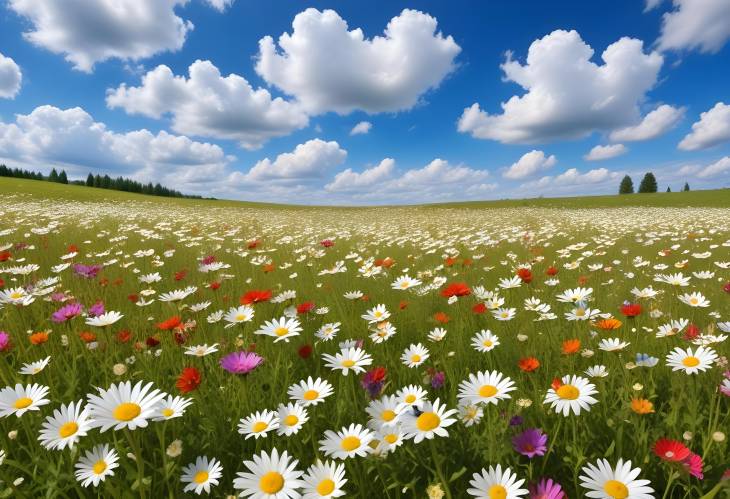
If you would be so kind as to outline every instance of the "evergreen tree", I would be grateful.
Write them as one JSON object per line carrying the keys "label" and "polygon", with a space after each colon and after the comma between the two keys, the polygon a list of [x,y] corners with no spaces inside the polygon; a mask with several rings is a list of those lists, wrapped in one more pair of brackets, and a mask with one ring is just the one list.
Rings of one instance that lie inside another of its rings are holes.
{"label": "evergreen tree", "polygon": [[93,187],[94,185],[94,176],[91,174],[93,173],[89,173],[87,177],[85,185],[89,187]]}
{"label": "evergreen tree", "polygon": [[686,182],[684,186],[683,191],[686,192],[690,191],[690,187],[688,183]]}
{"label": "evergreen tree", "polygon": [[619,194],[629,194],[634,193],[634,189],[633,182],[630,176],[626,175],[622,180],[620,184],[619,190]]}
{"label": "evergreen tree", "polygon": [[59,175],[58,180],[58,182],[64,184],[68,184],[68,179],[65,170],[62,170]]}
{"label": "evergreen tree", "polygon": [[658,188],[656,179],[652,172],[646,173],[641,182],[638,191],[640,193],[656,193]]}
{"label": "evergreen tree", "polygon": [[666,191],[667,193],[671,192],[671,188],[668,186]]}
{"label": "evergreen tree", "polygon": [[48,181],[53,182],[58,182],[58,173],[55,168],[53,168],[48,178]]}

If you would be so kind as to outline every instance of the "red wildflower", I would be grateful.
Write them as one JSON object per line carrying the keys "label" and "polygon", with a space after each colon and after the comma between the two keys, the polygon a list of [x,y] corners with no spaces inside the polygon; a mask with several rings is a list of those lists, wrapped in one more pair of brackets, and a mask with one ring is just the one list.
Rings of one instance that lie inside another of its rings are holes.
{"label": "red wildflower", "polygon": [[264,273],[268,273],[272,272],[277,269],[276,268],[275,264],[271,263],[273,264],[267,264],[263,266],[263,269]]}
{"label": "red wildflower", "polygon": [[90,343],[96,341],[97,337],[93,332],[85,331],[79,333],[79,337],[86,343]]}
{"label": "red wildflower", "polygon": [[444,324],[448,323],[450,320],[450,318],[446,313],[442,312],[436,312],[433,317],[435,321],[440,322],[438,323]]}
{"label": "red wildflower", "polygon": [[320,245],[326,248],[328,248],[334,246],[335,242],[329,239],[325,239],[325,240],[320,241]]}
{"label": "red wildflower", "polygon": [[665,461],[673,461],[675,462],[682,461],[690,455],[690,449],[680,442],[675,440],[662,438],[655,443],[653,449],[654,453],[661,459]]}
{"label": "red wildflower", "polygon": [[0,252],[0,262],[4,262],[10,259],[12,255],[11,254],[9,251],[4,251]]}
{"label": "red wildflower", "polygon": [[309,358],[313,350],[312,346],[307,344],[305,344],[298,349],[298,353],[299,357],[305,359]]}
{"label": "red wildflower", "polygon": [[587,276],[579,276],[578,280],[577,281],[580,286],[587,284],[589,280],[589,277]]}
{"label": "red wildflower", "polygon": [[116,336],[117,340],[121,343],[126,343],[131,339],[132,335],[131,331],[126,330],[122,330],[118,332]]}
{"label": "red wildflower", "polygon": [[551,383],[551,387],[552,389],[557,391],[563,384],[560,378],[553,378],[552,382]]}
{"label": "red wildflower", "polygon": [[640,304],[636,303],[625,302],[620,309],[622,314],[627,317],[634,317],[638,316],[641,312],[642,308]]}
{"label": "red wildflower", "polygon": [[182,323],[181,317],[176,315],[162,322],[158,323],[156,327],[161,330],[171,330],[180,326]]}
{"label": "red wildflower", "polygon": [[4,280],[1,277],[0,279],[0,288],[3,288],[5,284]]}
{"label": "red wildflower", "polygon": [[152,348],[156,347],[160,344],[160,340],[154,336],[150,336],[146,339],[145,343],[148,347]]}
{"label": "red wildflower", "polygon": [[395,263],[395,260],[390,257],[387,257],[383,259],[377,259],[374,261],[374,265],[379,267],[388,268],[392,267]]}
{"label": "red wildflower", "polygon": [[407,308],[409,304],[408,301],[403,300],[399,302],[399,309],[402,310],[406,309]]}
{"label": "red wildflower", "polygon": [[558,273],[558,269],[554,266],[550,266],[546,271],[546,274],[549,276],[554,276]]}
{"label": "red wildflower", "polygon": [[695,339],[699,336],[700,332],[701,332],[699,327],[692,323],[690,323],[687,327],[687,328],[683,336],[683,339],[690,341]]}
{"label": "red wildflower", "polygon": [[445,260],[444,264],[446,267],[450,267],[454,265],[456,263],[456,259],[452,257],[447,257]]}
{"label": "red wildflower", "polygon": [[301,304],[298,305],[296,309],[298,314],[304,314],[310,312],[315,306],[314,302],[309,301],[311,302],[305,302]]}
{"label": "red wildflower", "polygon": [[580,350],[581,344],[579,339],[571,339],[563,341],[562,346],[562,353],[566,355],[576,354]]}
{"label": "red wildflower", "polygon": [[530,269],[524,268],[519,268],[517,271],[517,275],[523,282],[528,284],[532,281],[533,277],[531,272]]}
{"label": "red wildflower", "polygon": [[458,297],[470,295],[471,291],[467,284],[463,282],[458,282],[450,284],[445,288],[441,290],[441,295],[444,297],[449,298],[453,296],[457,296]]}
{"label": "red wildflower", "polygon": [[127,298],[130,302],[135,303],[139,300],[139,296],[136,294],[131,294],[127,296]]}
{"label": "red wildflower", "polygon": [[221,285],[221,283],[216,281],[217,282],[212,282],[209,286],[210,289],[215,290],[219,289]]}
{"label": "red wildflower", "polygon": [[254,304],[260,302],[265,302],[271,299],[273,293],[269,290],[252,290],[247,292],[242,296],[240,298],[240,304],[245,305]]}
{"label": "red wildflower", "polygon": [[70,244],[67,248],[66,252],[69,253],[75,253],[79,251],[77,246],[74,244]]}
{"label": "red wildflower", "polygon": [[181,393],[188,393],[196,389],[201,384],[201,375],[198,370],[192,367],[187,367],[183,369],[176,382],[176,386]]}
{"label": "red wildflower", "polygon": [[723,290],[728,293],[730,293],[730,281],[723,286]]}
{"label": "red wildflower", "polygon": [[470,258],[464,258],[462,261],[462,265],[466,267],[471,266],[473,262],[474,261]]}
{"label": "red wildflower", "polygon": [[486,312],[487,310],[486,304],[482,302],[478,303],[472,307],[472,312],[476,314],[482,314]]}
{"label": "red wildflower", "polygon": [[249,241],[247,244],[247,248],[250,249],[255,249],[260,243],[260,241],[258,240],[252,240],[254,241]]}
{"label": "red wildflower", "polygon": [[524,372],[532,372],[536,370],[540,366],[540,362],[534,357],[525,357],[527,358],[522,358],[518,361],[518,365],[520,369]]}
{"label": "red wildflower", "polygon": [[215,256],[213,255],[209,255],[201,259],[201,263],[204,265],[208,265],[213,263],[217,261]]}
{"label": "red wildflower", "polygon": [[180,270],[182,271],[175,272],[174,277],[175,281],[179,281],[183,280],[186,276],[187,274],[187,270]]}

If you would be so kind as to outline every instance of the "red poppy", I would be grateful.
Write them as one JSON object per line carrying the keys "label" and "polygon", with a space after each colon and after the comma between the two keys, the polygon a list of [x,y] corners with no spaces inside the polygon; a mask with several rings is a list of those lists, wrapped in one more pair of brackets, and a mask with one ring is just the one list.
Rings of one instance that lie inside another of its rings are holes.
{"label": "red poppy", "polygon": [[84,331],[79,333],[79,337],[86,343],[90,343],[96,341],[97,337],[94,333],[88,331]]}
{"label": "red poppy", "polygon": [[486,304],[482,302],[478,303],[472,307],[472,312],[476,314],[482,314],[486,312],[487,310]]}
{"label": "red poppy", "polygon": [[174,276],[175,281],[179,281],[184,279],[186,277],[187,273],[187,271],[186,270],[182,270],[175,273]]}
{"label": "red poppy", "polygon": [[320,245],[326,248],[328,248],[334,246],[335,242],[329,239],[325,239],[325,240],[320,241]]}
{"label": "red poppy", "polygon": [[156,327],[161,330],[171,330],[175,328],[180,326],[182,323],[181,317],[176,315],[162,322],[158,323]]}
{"label": "red poppy", "polygon": [[201,259],[201,263],[204,265],[208,265],[213,263],[217,261],[215,256],[213,255],[209,255]]}
{"label": "red poppy", "polygon": [[149,336],[146,340],[145,343],[148,347],[153,348],[157,347],[160,343],[159,339],[153,336]]}
{"label": "red poppy", "polygon": [[314,302],[305,302],[303,303],[298,305],[296,309],[298,314],[304,314],[310,312],[315,306]]}
{"label": "red poppy", "polygon": [[209,286],[210,289],[215,290],[219,289],[221,285],[221,283],[216,281],[217,282],[212,282]]}
{"label": "red poppy", "polygon": [[446,267],[450,267],[454,265],[456,263],[456,259],[452,257],[447,257],[445,260],[444,264]]}
{"label": "red poppy", "polygon": [[699,327],[692,323],[690,323],[687,327],[687,328],[683,336],[683,339],[690,341],[695,339],[699,336],[701,331]]}
{"label": "red poppy", "polygon": [[642,309],[641,305],[637,303],[633,303],[625,302],[620,309],[622,314],[627,317],[636,317],[641,313]]}
{"label": "red poppy", "polygon": [[1,277],[0,279],[0,288],[3,288],[5,284],[5,282]]}
{"label": "red poppy", "polygon": [[553,379],[551,383],[551,387],[552,389],[557,391],[563,384],[560,378],[553,378]]}
{"label": "red poppy", "polygon": [[250,249],[255,249],[260,243],[260,241],[258,240],[252,240],[254,241],[249,241],[247,244],[247,248]]}
{"label": "red poppy", "polygon": [[0,252],[0,262],[4,262],[10,259],[12,255],[11,254],[9,251],[4,251]]}
{"label": "red poppy", "polygon": [[578,280],[577,281],[580,286],[587,284],[589,280],[589,277],[587,276],[579,276]]}
{"label": "red poppy", "polygon": [[175,340],[176,344],[181,345],[185,344],[185,343],[187,339],[186,335],[182,332],[178,331],[173,334],[174,342]]}
{"label": "red poppy", "polygon": [[661,438],[656,442],[653,448],[654,453],[660,458],[665,461],[682,461],[690,455],[690,449],[680,442],[675,440]]}
{"label": "red poppy", "polygon": [[528,284],[532,281],[533,277],[531,272],[530,269],[524,268],[519,268],[517,271],[517,275],[523,282]]}
{"label": "red poppy", "polygon": [[268,273],[272,272],[277,269],[276,268],[275,264],[267,264],[263,266],[263,269],[264,273]]}
{"label": "red poppy", "polygon": [[240,304],[245,305],[254,304],[260,302],[265,302],[271,299],[273,293],[269,290],[252,290],[247,292],[242,296],[240,298]]}
{"label": "red poppy", "polygon": [[131,294],[127,296],[127,298],[130,302],[135,303],[139,300],[139,296],[136,294]]}
{"label": "red poppy", "polygon": [[518,365],[520,369],[524,372],[532,372],[539,368],[540,362],[534,357],[525,357],[527,358],[522,358],[518,361]]}
{"label": "red poppy", "polygon": [[192,367],[185,367],[177,379],[176,386],[181,393],[188,393],[196,389],[201,384],[201,375],[198,370]]}
{"label": "red poppy", "polygon": [[442,312],[436,312],[433,317],[435,321],[440,322],[438,323],[444,324],[448,323],[450,320],[450,318],[446,313]]}
{"label": "red poppy", "polygon": [[298,353],[299,357],[305,359],[309,358],[313,350],[312,346],[307,344],[305,344],[298,349]]}
{"label": "red poppy", "polygon": [[730,293],[730,281],[723,286],[723,290],[728,293]]}
{"label": "red poppy", "polygon": [[388,268],[392,267],[395,263],[395,260],[390,257],[387,257],[383,259],[377,259],[374,261],[374,265],[379,267]]}
{"label": "red poppy", "polygon": [[116,336],[117,340],[121,343],[126,343],[131,339],[132,335],[131,331],[126,330],[122,330],[118,332]]}
{"label": "red poppy", "polygon": [[458,282],[450,284],[445,288],[441,290],[441,295],[444,297],[449,298],[453,296],[457,296],[458,297],[470,295],[471,291],[467,284],[463,282]]}
{"label": "red poppy", "polygon": [[546,274],[549,276],[554,276],[558,273],[558,269],[554,266],[550,266],[546,271]]}
{"label": "red poppy", "polygon": [[409,304],[408,301],[402,300],[399,304],[399,309],[402,310],[406,309],[407,308]]}

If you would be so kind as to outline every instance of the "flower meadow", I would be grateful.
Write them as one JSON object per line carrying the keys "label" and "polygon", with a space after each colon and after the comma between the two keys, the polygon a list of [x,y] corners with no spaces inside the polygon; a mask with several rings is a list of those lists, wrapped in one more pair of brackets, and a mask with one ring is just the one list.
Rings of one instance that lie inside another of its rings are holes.
{"label": "flower meadow", "polygon": [[724,498],[730,484],[729,416],[730,398],[730,208],[526,208],[413,207],[364,209],[219,206],[214,202],[185,202],[52,200],[11,194],[0,209],[0,497],[190,497],[317,498],[321,497],[466,498]]}

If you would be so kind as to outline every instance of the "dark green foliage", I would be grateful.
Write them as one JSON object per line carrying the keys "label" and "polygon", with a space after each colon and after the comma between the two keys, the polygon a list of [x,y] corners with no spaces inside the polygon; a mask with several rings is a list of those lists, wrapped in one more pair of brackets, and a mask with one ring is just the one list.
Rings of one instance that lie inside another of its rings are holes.
{"label": "dark green foliage", "polygon": [[619,194],[629,194],[634,193],[633,181],[629,175],[626,175],[622,180],[620,184],[619,190]]}
{"label": "dark green foliage", "polygon": [[658,188],[656,179],[652,172],[646,173],[641,182],[638,191],[640,193],[656,193]]}
{"label": "dark green foliage", "polygon": [[683,188],[683,191],[686,192],[690,191],[690,187],[688,183],[686,182]]}

